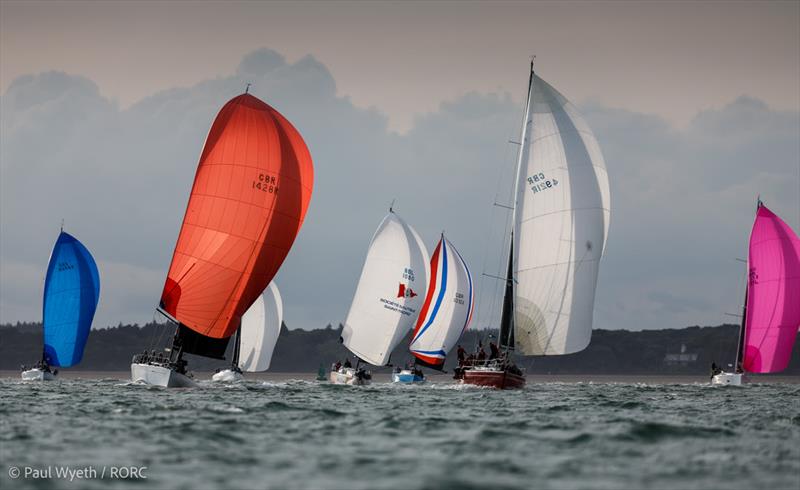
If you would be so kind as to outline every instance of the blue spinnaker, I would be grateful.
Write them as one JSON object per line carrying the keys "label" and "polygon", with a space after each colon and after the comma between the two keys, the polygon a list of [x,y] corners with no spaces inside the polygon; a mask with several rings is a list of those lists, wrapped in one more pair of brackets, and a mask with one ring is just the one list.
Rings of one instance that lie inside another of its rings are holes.
{"label": "blue spinnaker", "polygon": [[81,361],[93,318],[98,304],[100,283],[98,270],[95,261],[85,246],[72,236],[62,231],[59,236],[52,252],[45,281],[43,315],[44,341],[44,359],[52,366],[69,367]]}

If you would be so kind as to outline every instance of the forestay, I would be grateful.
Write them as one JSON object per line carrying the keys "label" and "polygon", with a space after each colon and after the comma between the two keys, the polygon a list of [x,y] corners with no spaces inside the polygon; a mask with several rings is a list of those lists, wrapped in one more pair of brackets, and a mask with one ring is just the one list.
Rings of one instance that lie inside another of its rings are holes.
{"label": "forestay", "polygon": [[532,73],[522,135],[517,178],[514,229],[514,262],[515,287],[514,304],[515,346],[518,352],[528,355],[551,355],[572,353],[584,349],[590,342],[595,292],[599,263],[604,251],[610,216],[609,183],[603,158],[598,144],[589,127],[572,104],[542,79]]}
{"label": "forestay", "polygon": [[414,324],[426,293],[428,277],[428,255],[425,247],[415,230],[391,210],[379,226],[372,239],[353,300],[343,328],[342,342],[349,350],[362,359],[374,365],[386,365],[393,349]]}
{"label": "forestay", "polygon": [[466,263],[452,244],[443,235],[431,258],[430,267],[431,276],[426,296],[417,321],[410,346],[411,353],[417,358],[417,362],[439,370],[443,365],[448,352],[453,348],[470,322],[474,307],[472,278]]}

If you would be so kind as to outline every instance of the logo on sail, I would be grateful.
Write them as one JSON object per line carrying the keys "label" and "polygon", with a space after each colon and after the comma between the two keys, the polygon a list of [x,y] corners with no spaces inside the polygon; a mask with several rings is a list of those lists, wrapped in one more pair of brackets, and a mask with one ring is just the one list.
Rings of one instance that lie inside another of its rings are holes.
{"label": "logo on sail", "polygon": [[417,295],[413,290],[412,288],[408,287],[404,284],[399,282],[399,286],[397,296],[398,298],[405,297],[412,298],[417,296]]}

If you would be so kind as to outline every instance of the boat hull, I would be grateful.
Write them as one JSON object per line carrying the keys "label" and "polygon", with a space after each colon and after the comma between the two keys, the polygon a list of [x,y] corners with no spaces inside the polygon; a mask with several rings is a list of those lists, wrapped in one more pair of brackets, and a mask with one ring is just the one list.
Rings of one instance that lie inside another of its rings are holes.
{"label": "boat hull", "polygon": [[22,372],[21,375],[22,380],[27,381],[51,381],[55,379],[55,375],[51,372],[46,371],[36,368],[28,370]]}
{"label": "boat hull", "polygon": [[412,372],[408,370],[402,370],[399,372],[392,372],[392,383],[415,384],[424,383],[425,381],[424,377],[417,375]]}
{"label": "boat hull", "polygon": [[169,387],[195,387],[196,383],[189,377],[165,366],[139,363],[131,363],[131,377],[132,381],[156,386]]}
{"label": "boat hull", "polygon": [[371,384],[372,380],[356,376],[356,371],[352,368],[342,368],[337,371],[331,371],[329,377],[329,381],[334,384],[358,386]]}
{"label": "boat hull", "polygon": [[462,384],[490,387],[500,389],[519,389],[524,388],[526,382],[525,377],[504,370],[496,369],[465,369],[461,381]]}
{"label": "boat hull", "polygon": [[733,373],[723,372],[712,376],[711,383],[713,385],[725,385],[740,386],[742,383],[742,373]]}
{"label": "boat hull", "polygon": [[212,381],[217,382],[235,382],[240,381],[244,379],[242,373],[231,369],[225,369],[215,373],[212,377]]}

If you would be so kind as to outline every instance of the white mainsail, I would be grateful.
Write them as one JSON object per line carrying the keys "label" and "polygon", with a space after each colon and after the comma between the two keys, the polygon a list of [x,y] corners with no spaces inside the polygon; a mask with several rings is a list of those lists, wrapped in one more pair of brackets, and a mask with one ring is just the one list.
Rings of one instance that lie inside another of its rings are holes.
{"label": "white mainsail", "polygon": [[431,277],[427,293],[418,318],[410,346],[411,353],[420,361],[426,365],[437,368],[443,365],[448,352],[454,347],[471,320],[474,307],[474,298],[472,278],[466,263],[452,244],[443,235],[431,258]]}
{"label": "white mainsail", "polygon": [[353,353],[368,363],[380,366],[386,364],[393,349],[414,324],[425,297],[429,272],[428,255],[425,247],[415,230],[391,210],[373,236],[352,304],[342,331],[342,342]]}
{"label": "white mainsail", "polygon": [[254,302],[241,318],[239,362],[237,366],[244,371],[255,372],[264,371],[269,369],[274,349],[279,335],[283,317],[282,304],[280,293],[275,283],[271,282],[261,295]]}
{"label": "white mainsail", "polygon": [[607,172],[599,146],[590,128],[570,102],[531,70],[531,78],[518,162],[514,219],[514,334],[516,351],[526,355],[553,355],[573,353],[584,349],[590,342],[595,292],[599,263],[604,251],[610,216],[610,196]]}

